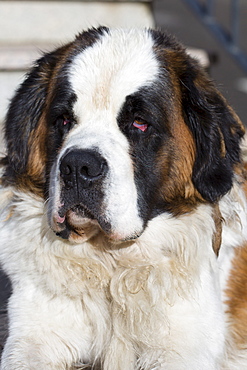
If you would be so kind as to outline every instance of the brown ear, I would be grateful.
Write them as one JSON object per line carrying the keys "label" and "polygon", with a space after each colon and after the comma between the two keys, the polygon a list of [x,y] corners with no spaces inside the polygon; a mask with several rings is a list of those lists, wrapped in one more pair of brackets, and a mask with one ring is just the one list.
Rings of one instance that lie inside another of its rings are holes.
{"label": "brown ear", "polygon": [[41,193],[44,181],[45,154],[41,152],[45,145],[46,127],[44,116],[45,107],[49,84],[52,79],[51,77],[57,63],[57,59],[62,48],[47,54],[38,60],[16,92],[10,104],[5,121],[5,136],[7,151],[7,156],[1,161],[5,166],[4,180],[8,183],[13,183],[19,186],[31,187],[33,191]]}
{"label": "brown ear", "polygon": [[52,56],[46,56],[37,61],[36,65],[27,76],[16,92],[10,104],[5,123],[5,135],[7,150],[7,156],[4,161],[6,164],[6,170],[5,177],[7,181],[14,182],[26,171],[30,149],[30,136],[37,127],[39,121],[44,108],[47,91],[47,78],[48,68],[44,68],[51,64]]}
{"label": "brown ear", "polygon": [[240,140],[244,134],[244,128],[239,118],[220,93],[201,67],[191,57],[187,57],[179,77],[182,93],[182,108],[185,121],[192,133],[196,144],[196,158],[193,170],[192,180],[196,188],[206,200],[213,202],[229,191],[232,185],[234,167],[240,160]]}
{"label": "brown ear", "polygon": [[184,120],[193,135],[196,146],[196,157],[193,170],[192,180],[196,188],[205,200],[214,202],[228,191],[232,186],[234,166],[240,161],[240,140],[243,136],[245,131],[243,126],[239,118],[220,93],[200,65],[192,58],[188,55],[182,45],[174,38],[169,35],[156,31],[151,31],[152,36],[155,44],[154,49],[159,58],[160,63],[163,67],[164,71],[168,70],[172,76],[176,78],[176,82],[180,89],[181,96],[180,98],[183,115]]}

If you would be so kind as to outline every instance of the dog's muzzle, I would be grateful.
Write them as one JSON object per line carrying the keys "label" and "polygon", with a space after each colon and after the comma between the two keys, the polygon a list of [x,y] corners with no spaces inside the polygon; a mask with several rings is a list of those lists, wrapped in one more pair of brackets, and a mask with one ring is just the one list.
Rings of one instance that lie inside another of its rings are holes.
{"label": "dog's muzzle", "polygon": [[88,234],[94,234],[97,229],[98,232],[100,226],[105,232],[109,232],[110,226],[104,216],[104,182],[108,172],[108,166],[106,160],[95,150],[72,149],[64,153],[60,161],[59,171],[60,181],[60,203],[54,220],[56,234],[65,239],[75,239],[75,236],[79,238],[88,238]]}

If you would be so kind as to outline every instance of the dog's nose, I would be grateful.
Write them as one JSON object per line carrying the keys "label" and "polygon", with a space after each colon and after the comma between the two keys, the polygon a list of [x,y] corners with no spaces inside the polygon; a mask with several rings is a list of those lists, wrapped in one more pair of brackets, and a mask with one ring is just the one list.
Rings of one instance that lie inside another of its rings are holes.
{"label": "dog's nose", "polygon": [[60,163],[60,173],[63,180],[66,188],[69,189],[75,186],[81,186],[84,188],[90,186],[105,175],[107,168],[106,162],[99,153],[89,150],[81,150],[77,149],[70,151],[63,156]]}

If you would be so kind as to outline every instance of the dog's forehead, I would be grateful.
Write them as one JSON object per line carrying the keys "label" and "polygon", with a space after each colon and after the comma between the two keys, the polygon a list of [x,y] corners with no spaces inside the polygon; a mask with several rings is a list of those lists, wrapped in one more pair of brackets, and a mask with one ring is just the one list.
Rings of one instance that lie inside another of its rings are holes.
{"label": "dog's forehead", "polygon": [[85,117],[85,112],[100,111],[111,111],[112,115],[116,115],[128,95],[132,94],[142,87],[147,86],[154,82],[157,77],[159,70],[159,64],[153,50],[154,43],[149,31],[131,30],[127,31],[121,30],[115,30],[107,32],[91,46],[79,53],[74,59],[69,70],[69,80],[72,88],[77,98],[74,108],[77,117]]}

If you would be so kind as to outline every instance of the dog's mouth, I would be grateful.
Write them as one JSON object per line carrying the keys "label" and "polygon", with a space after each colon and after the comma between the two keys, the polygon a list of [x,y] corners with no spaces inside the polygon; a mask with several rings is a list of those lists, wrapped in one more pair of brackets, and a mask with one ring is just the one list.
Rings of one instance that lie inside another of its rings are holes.
{"label": "dog's mouth", "polygon": [[78,204],[71,207],[66,207],[63,205],[61,205],[56,213],[53,217],[52,223],[52,227],[56,234],[62,238],[78,243],[85,241],[91,238],[100,232],[109,233],[109,226],[105,220],[99,215],[95,215],[85,206],[81,204]]}
{"label": "dog's mouth", "polygon": [[97,236],[99,234],[103,234],[106,239],[113,244],[126,243],[132,242],[132,241],[137,239],[141,235],[135,233],[127,236],[115,231],[113,231],[111,225],[103,215],[95,214],[84,205],[82,204],[78,204],[68,208],[64,207],[64,205],[60,206],[53,216],[51,222],[51,226],[56,235],[71,242],[76,243],[81,243],[87,241],[92,238]]}

